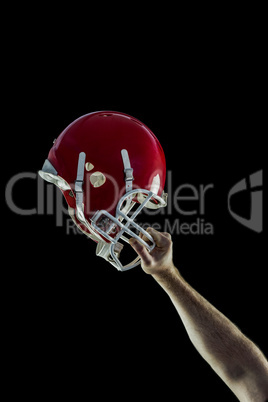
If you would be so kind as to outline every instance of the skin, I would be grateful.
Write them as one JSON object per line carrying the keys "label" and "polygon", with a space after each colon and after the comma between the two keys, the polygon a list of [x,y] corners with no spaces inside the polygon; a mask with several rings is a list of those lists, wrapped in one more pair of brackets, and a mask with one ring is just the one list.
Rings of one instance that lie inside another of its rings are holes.
{"label": "skin", "polygon": [[174,264],[172,250],[173,243],[169,233],[159,232],[151,228],[146,229],[154,239],[156,246],[151,253],[139,242],[135,239],[130,239],[130,244],[141,258],[141,266],[145,273],[151,275],[166,292],[174,305],[195,348],[238,398],[241,402],[263,402],[268,401],[268,364],[265,357],[257,346],[250,340],[225,316],[212,305],[185,281]]}

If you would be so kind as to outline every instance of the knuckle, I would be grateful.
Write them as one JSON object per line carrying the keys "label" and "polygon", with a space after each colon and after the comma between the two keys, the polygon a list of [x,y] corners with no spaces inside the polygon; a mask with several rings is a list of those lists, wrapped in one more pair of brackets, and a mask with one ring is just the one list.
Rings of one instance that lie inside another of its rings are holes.
{"label": "knuckle", "polygon": [[140,252],[141,254],[144,250],[143,251],[144,247],[140,242],[137,242],[136,247],[136,251]]}
{"label": "knuckle", "polygon": [[145,260],[144,261],[144,262],[148,268],[152,268],[153,264],[153,260],[148,258]]}
{"label": "knuckle", "polygon": [[171,235],[169,234],[171,233],[165,232],[161,233],[167,238],[170,240],[172,239]]}
{"label": "knuckle", "polygon": [[166,247],[166,248],[170,248],[172,245],[172,240],[170,234],[166,233],[163,233],[162,240],[161,238],[162,242],[162,245]]}

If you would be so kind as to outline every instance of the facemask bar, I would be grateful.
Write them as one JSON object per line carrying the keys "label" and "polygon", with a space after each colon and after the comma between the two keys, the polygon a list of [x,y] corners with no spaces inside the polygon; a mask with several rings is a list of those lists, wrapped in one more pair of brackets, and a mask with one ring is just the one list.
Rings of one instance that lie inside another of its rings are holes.
{"label": "facemask bar", "polygon": [[[104,210],[99,211],[92,217],[91,222],[92,227],[104,237],[111,242],[110,251],[111,256],[114,262],[110,261],[118,270],[123,271],[133,268],[139,264],[139,257],[130,263],[124,266],[123,267],[115,253],[115,249],[118,242],[121,239],[129,244],[129,239],[123,235],[126,233],[130,236],[136,239],[150,252],[154,249],[155,243],[151,235],[142,228],[142,227],[133,221],[152,198],[156,199],[162,206],[166,205],[165,201],[160,197],[149,191],[144,189],[136,189],[126,193],[119,201],[117,207],[115,217],[106,211]],[[131,217],[127,216],[122,206],[129,199],[142,193],[146,197],[136,210]],[[134,227],[139,233],[141,233],[150,241],[151,245],[139,237],[130,227]],[[109,234],[114,229],[120,230],[114,237]],[[124,220],[127,221],[123,224],[120,220]],[[101,228],[106,226],[105,231]]]}
{"label": "facemask bar", "polygon": [[[116,213],[116,217],[112,216],[111,214],[104,210],[99,211],[92,217],[91,222],[93,228],[97,230],[101,235],[114,244],[121,238],[124,232],[128,233],[130,236],[135,237],[150,251],[154,248],[155,245],[153,239],[144,229],[134,222],[134,219],[136,216],[143,208],[152,196],[152,193],[147,195],[148,196],[133,215],[133,218],[131,218],[120,211]],[[137,236],[128,226],[132,226],[146,236],[152,242],[153,246],[149,246],[146,242]],[[105,231],[100,227],[103,226],[105,218],[103,218],[104,216],[108,218],[110,227]],[[119,230],[115,237],[110,236],[109,233],[110,232],[117,227]],[[120,222],[119,217],[122,217],[127,222],[124,224]],[[123,199],[124,202],[126,198],[124,195],[119,202]],[[127,241],[127,239],[123,237],[123,240]],[[134,191],[136,194],[137,190]],[[113,226],[112,221],[114,224]]]}

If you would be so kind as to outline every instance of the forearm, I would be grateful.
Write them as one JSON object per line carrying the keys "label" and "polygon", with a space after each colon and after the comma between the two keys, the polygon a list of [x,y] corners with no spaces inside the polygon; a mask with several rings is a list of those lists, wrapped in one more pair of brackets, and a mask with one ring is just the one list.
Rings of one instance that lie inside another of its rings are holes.
{"label": "forearm", "polygon": [[264,365],[260,368],[265,370],[266,361],[257,347],[247,338],[242,333],[233,323],[213,306],[187,283],[182,277],[176,268],[153,275],[155,280],[159,283],[169,296],[180,316],[191,341],[201,355],[227,384],[235,393],[235,388],[231,385],[245,376],[245,371],[255,370],[257,365]]}
{"label": "forearm", "polygon": [[175,267],[174,271],[153,275],[156,280],[166,292],[177,310],[191,340],[196,348],[203,357],[210,361],[213,357],[217,358],[224,354],[223,358],[225,358],[226,348],[222,349],[230,339],[240,334],[239,330],[221,313],[187,283]]}
{"label": "forearm", "polygon": [[141,258],[143,271],[153,276],[169,296],[181,318],[192,343],[204,358],[241,401],[246,402],[250,401],[261,402],[268,400],[268,366],[267,361],[256,345],[243,335],[239,329],[226,317],[213,306],[184,280],[173,264],[172,251],[172,242],[170,234],[158,232],[151,228],[146,229],[154,239],[156,246],[150,254],[144,246],[134,239],[130,239],[130,243]]}
{"label": "forearm", "polygon": [[[182,278],[177,269],[170,272],[154,275],[153,276],[159,284],[167,293],[175,307],[183,323],[192,342],[200,354],[211,364],[210,360],[215,356],[221,355],[222,338],[225,343],[227,334],[230,338],[230,330],[234,331],[228,320],[197,292]],[[215,341],[215,336],[221,340],[216,342]]]}

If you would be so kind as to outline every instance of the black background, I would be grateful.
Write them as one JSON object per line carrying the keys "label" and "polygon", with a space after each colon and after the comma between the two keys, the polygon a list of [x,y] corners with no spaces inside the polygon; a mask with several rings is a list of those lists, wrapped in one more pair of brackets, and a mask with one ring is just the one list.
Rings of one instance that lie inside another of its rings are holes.
{"label": "black background", "polygon": [[[53,141],[70,122],[83,114],[99,110],[117,110],[134,116],[149,126],[159,139],[165,152],[168,170],[172,171],[173,189],[187,182],[195,186],[213,184],[215,188],[207,193],[205,219],[213,224],[214,235],[173,235],[175,264],[189,283],[230,319],[267,354],[267,306],[264,238],[265,230],[258,234],[242,226],[228,214],[227,193],[235,183],[264,167],[264,105],[263,101],[262,52],[250,39],[250,35],[228,38],[224,35],[213,41],[213,35],[174,35],[171,43],[149,32],[142,51],[134,36],[125,45],[119,29],[117,38],[102,38],[90,31],[87,43],[82,45],[62,30],[58,36],[47,36],[50,31],[45,23],[35,46],[33,30],[23,29],[11,43],[5,60],[3,120],[5,124],[3,162],[6,155],[4,187],[14,175],[23,172],[35,173],[41,168]],[[4,211],[3,290],[4,323],[7,378],[11,379],[10,393],[32,396],[73,394],[77,398],[82,391],[89,397],[97,391],[100,398],[107,390],[110,396],[128,400],[129,396],[193,401],[204,398],[208,401],[236,401],[235,397],[194,349],[172,304],[158,284],[139,267],[124,273],[119,272],[105,261],[95,256],[95,244],[81,234],[66,234],[67,215],[63,215],[63,226],[56,226],[55,214],[23,216],[13,213],[6,204]],[[13,201],[22,208],[35,208],[37,203],[37,180],[25,179],[13,186]],[[235,205],[238,213],[246,213],[246,197]],[[171,221],[182,217],[173,209]]]}

